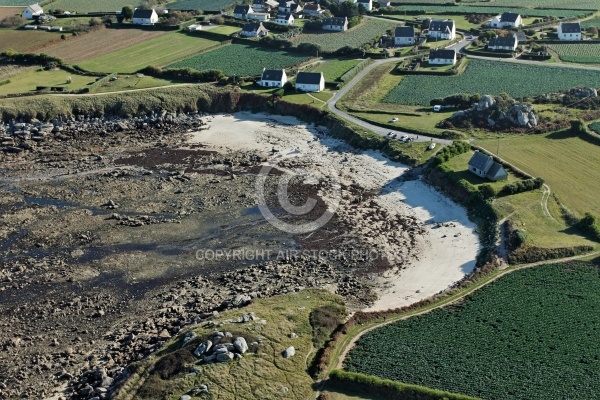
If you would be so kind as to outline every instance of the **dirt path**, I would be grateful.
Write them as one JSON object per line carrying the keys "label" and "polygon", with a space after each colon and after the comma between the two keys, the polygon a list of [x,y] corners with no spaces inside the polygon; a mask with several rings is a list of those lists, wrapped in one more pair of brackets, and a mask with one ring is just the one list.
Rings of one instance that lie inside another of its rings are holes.
{"label": "dirt path", "polygon": [[542,209],[545,216],[550,218],[555,221],[556,221],[549,211],[547,206],[549,197],[550,197],[551,192],[550,188],[547,184],[543,184],[542,189],[543,190],[541,202]]}
{"label": "dirt path", "polygon": [[367,328],[355,336],[346,346],[346,347],[340,356],[336,365],[336,369],[341,369],[344,361],[348,353],[354,346],[359,339],[365,334],[381,327],[387,325],[416,316],[425,314],[437,309],[442,308],[460,301],[465,297],[497,280],[506,275],[512,272],[545,264],[553,264],[580,259],[583,258],[600,254],[600,250],[595,252],[560,259],[535,262],[514,267],[503,271],[488,281],[483,281],[462,293],[459,297],[448,299],[448,301],[443,301],[438,305],[432,308],[417,312],[397,318],[393,318],[388,321],[385,321]]}

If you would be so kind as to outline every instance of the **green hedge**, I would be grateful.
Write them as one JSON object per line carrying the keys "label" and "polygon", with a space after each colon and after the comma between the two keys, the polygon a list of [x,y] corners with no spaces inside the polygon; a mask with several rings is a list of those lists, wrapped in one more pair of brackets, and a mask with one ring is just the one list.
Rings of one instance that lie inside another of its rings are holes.
{"label": "green hedge", "polygon": [[387,399],[410,400],[474,400],[477,399],[470,396],[452,393],[412,384],[408,384],[359,373],[354,373],[336,369],[331,372],[329,381],[333,386],[363,393],[374,394],[382,396]]}
{"label": "green hedge", "polygon": [[529,263],[554,259],[569,257],[587,253],[593,250],[593,247],[589,246],[580,246],[556,248],[543,248],[531,246],[524,246],[512,252],[508,255],[508,262],[511,264],[518,264]]}
{"label": "green hedge", "polygon": [[499,197],[511,195],[525,192],[541,188],[544,184],[544,180],[538,177],[538,178],[522,180],[517,182],[510,183],[501,188],[497,195]]}
{"label": "green hedge", "polygon": [[64,64],[63,60],[57,57],[55,57],[42,53],[38,54],[28,53],[21,53],[10,50],[0,53],[0,59],[6,62],[18,64],[33,65],[43,65],[54,62],[60,65]]}
{"label": "green hedge", "polygon": [[199,71],[189,67],[185,68],[171,68],[165,69],[155,66],[149,66],[142,69],[138,72],[158,78],[174,79],[197,83],[200,82],[216,82],[226,77],[221,70],[215,70],[215,69]]}
{"label": "green hedge", "polygon": [[576,226],[583,231],[588,235],[595,241],[600,241],[600,225],[599,225],[596,217],[590,213],[585,213],[584,217],[580,219]]}

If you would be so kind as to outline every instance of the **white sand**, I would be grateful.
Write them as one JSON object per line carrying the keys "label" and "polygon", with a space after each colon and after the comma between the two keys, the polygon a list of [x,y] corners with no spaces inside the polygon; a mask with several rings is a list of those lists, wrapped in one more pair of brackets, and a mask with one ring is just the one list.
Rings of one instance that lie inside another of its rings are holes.
{"label": "white sand", "polygon": [[[376,201],[389,212],[414,216],[426,226],[426,234],[421,237],[416,249],[417,257],[413,256],[407,266],[389,271],[379,278],[381,289],[379,300],[367,311],[382,310],[404,306],[429,297],[451,286],[473,270],[479,246],[473,223],[468,220],[465,210],[428,186],[419,181],[400,182],[395,179],[407,170],[406,166],[392,162],[377,152],[371,151],[359,152],[340,141],[319,135],[324,129],[305,124],[292,117],[245,113],[238,113],[231,115],[218,115],[206,117],[210,128],[191,134],[190,143],[202,143],[210,149],[232,151],[249,150],[270,153],[272,149],[278,150],[274,160],[292,157],[300,157],[308,162],[317,175],[337,175],[339,180],[345,183],[356,183],[363,187],[377,192]],[[395,232],[380,232],[370,236],[376,248],[406,253],[411,249],[392,249]],[[343,216],[349,204],[342,204],[338,213]],[[437,223],[447,223],[452,226],[437,227]]]}

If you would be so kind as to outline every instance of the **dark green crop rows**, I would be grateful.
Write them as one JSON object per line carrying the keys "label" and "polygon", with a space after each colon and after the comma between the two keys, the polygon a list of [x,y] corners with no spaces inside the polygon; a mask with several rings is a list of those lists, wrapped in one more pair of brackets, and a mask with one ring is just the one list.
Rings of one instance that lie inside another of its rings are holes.
{"label": "dark green crop rows", "polygon": [[169,4],[168,7],[169,9],[182,10],[192,10],[215,11],[220,11],[227,8],[231,7],[235,1],[231,0],[179,0]]}
{"label": "dark green crop rows", "polygon": [[489,399],[596,399],[600,390],[600,268],[594,264],[581,263],[546,265],[514,272],[467,297],[460,305],[440,310],[382,327],[364,335],[350,352],[345,362],[345,370],[373,375],[388,379]]}

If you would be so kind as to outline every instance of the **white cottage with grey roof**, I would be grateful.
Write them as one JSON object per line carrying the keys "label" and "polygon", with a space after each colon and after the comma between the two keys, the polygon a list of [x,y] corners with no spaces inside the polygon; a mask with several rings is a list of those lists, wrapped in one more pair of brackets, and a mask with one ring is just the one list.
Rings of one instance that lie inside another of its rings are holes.
{"label": "white cottage with grey roof", "polygon": [[499,163],[494,161],[493,157],[476,150],[468,163],[468,168],[470,172],[480,177],[489,179],[493,181],[506,180],[508,175],[503,166]]}
{"label": "white cottage with grey roof", "polygon": [[38,17],[43,14],[43,9],[38,3],[30,5],[20,14],[23,18],[28,20],[32,20],[36,17]]}
{"label": "white cottage with grey roof", "polygon": [[571,23],[564,22],[560,23],[557,31],[559,40],[572,40],[576,41],[581,40],[582,35],[581,34],[581,25],[579,22],[575,22]]}

